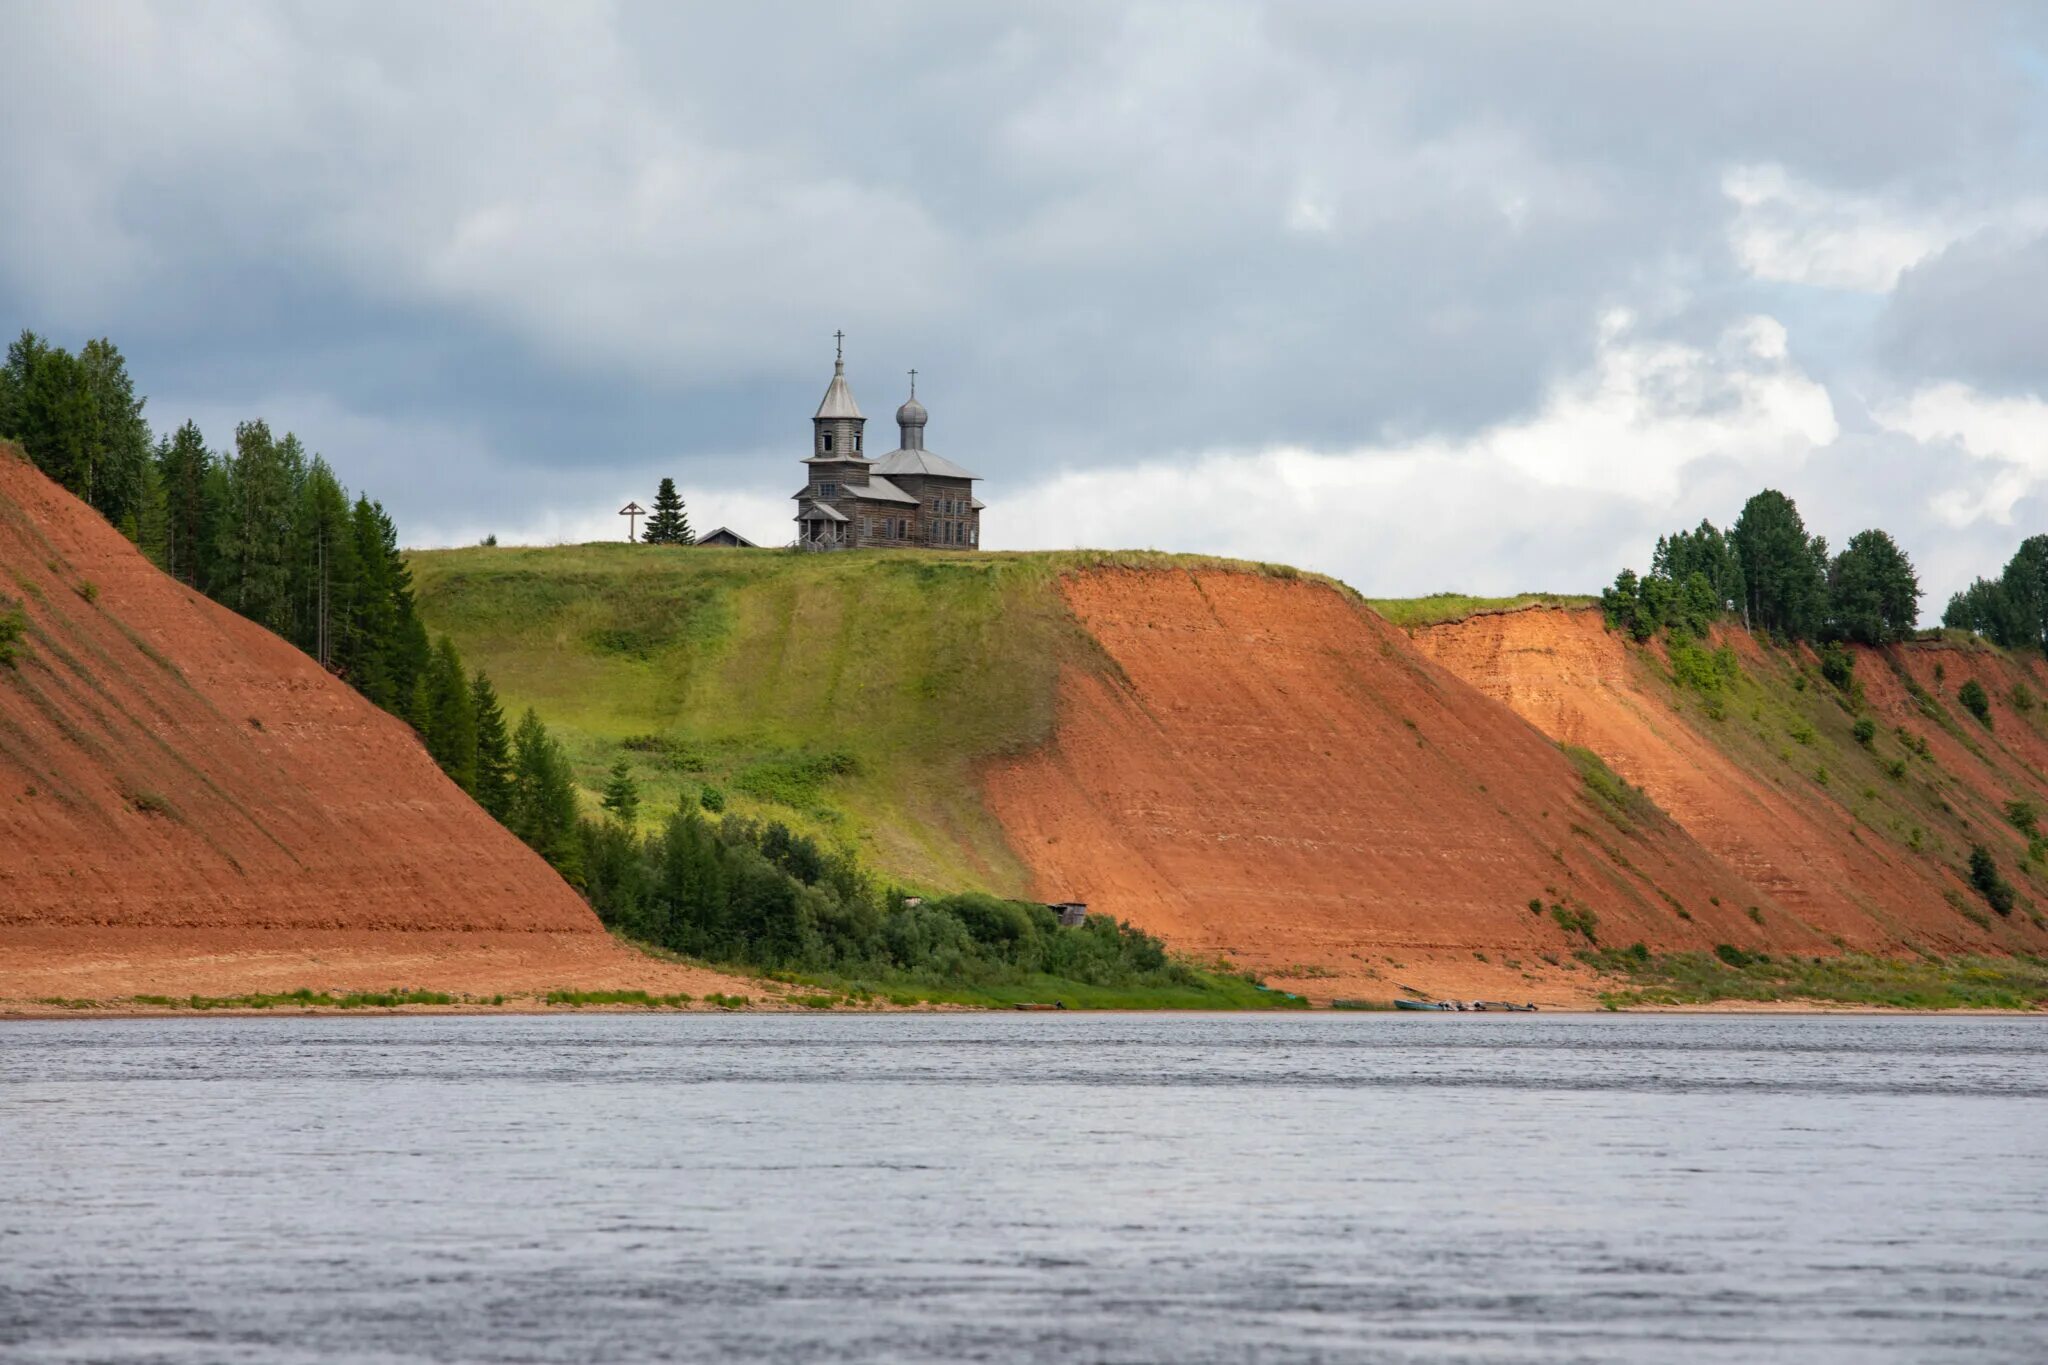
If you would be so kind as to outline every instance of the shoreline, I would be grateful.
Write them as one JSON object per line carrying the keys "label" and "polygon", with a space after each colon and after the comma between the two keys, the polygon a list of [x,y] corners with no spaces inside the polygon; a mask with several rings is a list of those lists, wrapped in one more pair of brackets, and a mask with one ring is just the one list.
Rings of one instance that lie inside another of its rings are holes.
{"label": "shoreline", "polygon": [[[368,1006],[353,1007],[293,1005],[270,1008],[243,1006],[210,1008],[137,1006],[122,1002],[69,1005],[0,1000],[0,1024],[58,1019],[122,1020],[179,1018],[348,1017],[432,1016],[525,1018],[581,1015],[716,1016],[756,1015],[889,1016],[933,1014],[1044,1014],[1149,1017],[1220,1015],[1235,1017],[1385,1017],[1404,1013],[1390,1009],[1335,1009],[1326,1007],[1280,1010],[1146,1009],[1071,1008],[1057,1011],[1020,1010],[1014,1007],[939,1003],[904,1006],[853,1006],[817,1009],[772,998],[733,1009],[700,1002],[659,1008],[628,1004],[550,1005],[543,1003]],[[1680,1015],[1684,1016],[1772,1015],[1776,1016],[1959,1017],[2048,1018],[2048,1009],[1982,1008],[1926,1009],[1818,1002],[1729,1001],[1721,1004],[1612,1008],[1564,1006],[1540,1009],[1538,1016]],[[1425,1021],[1472,1014],[1493,1018],[1498,1011],[1421,1013],[1415,1017]]]}

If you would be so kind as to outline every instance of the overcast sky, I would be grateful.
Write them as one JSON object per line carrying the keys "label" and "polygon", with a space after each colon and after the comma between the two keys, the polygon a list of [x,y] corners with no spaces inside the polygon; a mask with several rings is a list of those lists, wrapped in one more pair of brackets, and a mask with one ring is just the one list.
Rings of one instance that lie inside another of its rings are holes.
{"label": "overcast sky", "polygon": [[1595,588],[1674,526],[1731,519],[1748,492],[1779,486],[1836,546],[1870,524],[1891,529],[1918,561],[1930,609],[2048,522],[2048,7],[1964,2],[1331,4],[127,5],[0,0],[8,111],[0,123],[0,322],[72,345],[105,333],[125,349],[159,430],[194,417],[217,447],[250,415],[292,430],[395,513],[409,545],[618,536],[617,506],[675,475],[696,522],[781,544],[838,327],[875,451],[895,445],[892,415],[916,366],[933,448],[983,475],[988,547],[1144,546],[1285,560],[1336,574],[1371,594]]}

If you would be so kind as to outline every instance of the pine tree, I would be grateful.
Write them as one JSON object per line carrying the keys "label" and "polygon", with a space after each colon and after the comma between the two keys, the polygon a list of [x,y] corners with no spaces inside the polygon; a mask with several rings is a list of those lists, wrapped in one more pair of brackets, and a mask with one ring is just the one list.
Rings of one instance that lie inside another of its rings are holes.
{"label": "pine tree", "polygon": [[640,797],[628,761],[622,757],[613,764],[600,804],[621,824],[629,829],[636,825],[640,806]]}
{"label": "pine tree", "polygon": [[513,796],[513,766],[511,745],[502,709],[494,689],[481,669],[474,674],[471,684],[471,708],[475,723],[476,743],[475,777],[472,793],[483,808],[501,823],[509,822]]}
{"label": "pine tree", "polygon": [[343,674],[369,700],[388,711],[397,712],[403,699],[396,684],[392,660],[398,628],[397,612],[391,589],[391,564],[385,550],[381,509],[366,497],[359,497],[351,510],[351,530],[357,573],[356,599],[352,622],[339,638],[338,660]]}
{"label": "pine tree", "polygon": [[138,535],[145,489],[145,470],[151,453],[150,431],[141,413],[146,401],[137,397],[123,357],[109,339],[89,340],[78,357],[78,373],[89,399],[91,413],[85,496],[110,522],[134,538]]}
{"label": "pine tree", "polygon": [[580,878],[580,843],[575,833],[579,813],[576,789],[567,759],[558,742],[551,737],[536,713],[530,707],[523,715],[514,735],[514,776],[509,828],[573,883]]}
{"label": "pine tree", "polygon": [[187,420],[174,435],[159,443],[156,456],[165,502],[164,569],[174,577],[204,591],[218,533],[214,522],[217,510],[210,495],[209,475],[215,462],[197,425]]}
{"label": "pine tree", "polygon": [[694,534],[689,526],[683,501],[677,491],[672,478],[662,478],[643,535],[643,540],[650,544],[694,545]]}
{"label": "pine tree", "polygon": [[293,520],[291,566],[294,642],[324,666],[332,669],[343,652],[341,638],[352,626],[358,579],[356,546],[345,492],[324,460],[315,456],[303,478]]}
{"label": "pine tree", "polygon": [[291,638],[290,548],[294,491],[289,463],[265,423],[259,419],[237,425],[235,454],[229,464],[229,496],[221,547],[223,581],[217,585],[216,596],[244,616]]}
{"label": "pine tree", "polygon": [[467,792],[474,793],[476,784],[478,732],[471,689],[456,648],[449,638],[443,635],[434,651],[419,687],[424,694],[425,727],[423,733],[430,753],[446,774]]}

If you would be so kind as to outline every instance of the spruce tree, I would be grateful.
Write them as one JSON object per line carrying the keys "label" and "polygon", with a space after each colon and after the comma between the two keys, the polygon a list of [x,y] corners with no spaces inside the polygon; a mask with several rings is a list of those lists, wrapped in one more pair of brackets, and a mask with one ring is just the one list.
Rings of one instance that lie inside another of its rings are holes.
{"label": "spruce tree", "polygon": [[291,638],[290,545],[295,492],[290,461],[261,419],[237,424],[235,454],[229,464],[229,497],[221,548],[223,577],[217,596],[244,616]]}
{"label": "spruce tree", "polygon": [[630,829],[636,824],[640,806],[640,797],[628,761],[622,756],[613,765],[600,804],[621,824]]}
{"label": "spruce tree", "polygon": [[511,744],[502,709],[494,689],[484,672],[480,669],[475,672],[471,684],[471,707],[476,733],[475,778],[472,793],[483,808],[501,823],[509,822],[513,795],[513,768]]}
{"label": "spruce tree", "polygon": [[643,540],[650,544],[690,545],[694,543],[694,534],[689,526],[683,501],[677,491],[672,478],[662,478],[643,535]]}
{"label": "spruce tree", "polygon": [[475,790],[478,740],[477,725],[470,686],[454,643],[444,635],[435,648],[421,682],[425,725],[423,732],[430,753],[448,776],[469,793]]}
{"label": "spruce tree", "polygon": [[560,745],[550,735],[531,707],[523,715],[514,735],[514,773],[510,828],[572,883],[580,880],[580,842],[577,837],[578,801],[574,779]]}

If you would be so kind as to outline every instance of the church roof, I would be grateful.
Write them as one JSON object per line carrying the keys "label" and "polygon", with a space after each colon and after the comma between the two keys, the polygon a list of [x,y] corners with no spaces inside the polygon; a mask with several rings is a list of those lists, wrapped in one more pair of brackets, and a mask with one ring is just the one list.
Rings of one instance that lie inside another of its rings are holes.
{"label": "church roof", "polygon": [[850,519],[835,509],[817,502],[811,502],[801,511],[796,519],[800,521],[815,520],[823,520],[835,522],[846,522]]}
{"label": "church roof", "polygon": [[844,374],[843,363],[835,363],[835,372],[813,420],[839,418],[862,419],[862,415],[854,399]]}
{"label": "church roof", "polygon": [[874,473],[882,475],[923,475],[969,479],[980,478],[956,464],[926,449],[899,449],[883,456],[873,465]]}
{"label": "church roof", "polygon": [[848,486],[843,490],[846,496],[864,500],[893,502],[916,506],[919,499],[902,490],[885,478],[871,475],[865,484]]}

